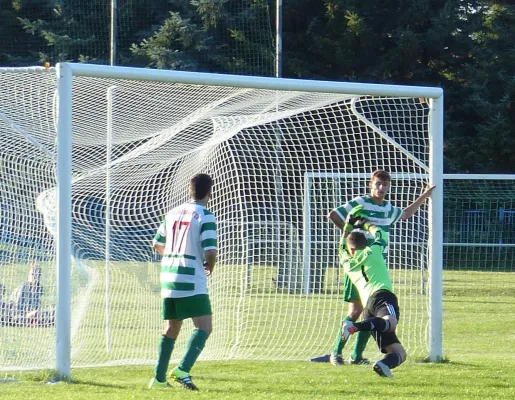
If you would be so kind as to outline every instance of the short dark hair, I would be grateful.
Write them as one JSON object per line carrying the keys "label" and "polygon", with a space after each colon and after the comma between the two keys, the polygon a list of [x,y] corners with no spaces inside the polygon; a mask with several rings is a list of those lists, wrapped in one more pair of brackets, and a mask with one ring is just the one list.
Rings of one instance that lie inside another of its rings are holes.
{"label": "short dark hair", "polygon": [[213,185],[213,181],[210,175],[202,173],[199,173],[192,177],[190,181],[189,188],[189,194],[192,199],[196,200],[200,200],[206,197],[211,190]]}
{"label": "short dark hair", "polygon": [[370,184],[374,179],[378,180],[382,182],[391,182],[391,178],[390,174],[386,171],[384,170],[378,169],[374,171],[373,171],[370,178]]}
{"label": "short dark hair", "polygon": [[354,231],[350,233],[346,239],[348,246],[357,250],[361,250],[367,246],[367,239],[364,233],[358,231]]}

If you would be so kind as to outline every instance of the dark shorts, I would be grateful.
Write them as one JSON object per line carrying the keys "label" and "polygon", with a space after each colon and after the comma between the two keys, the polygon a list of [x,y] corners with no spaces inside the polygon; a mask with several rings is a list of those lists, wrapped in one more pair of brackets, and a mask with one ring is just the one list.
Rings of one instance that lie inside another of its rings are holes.
{"label": "dark shorts", "polygon": [[[363,318],[368,319],[374,317],[383,317],[389,315],[394,316],[399,322],[400,314],[397,298],[395,294],[387,290],[379,290],[370,297],[364,310]],[[383,332],[371,331],[372,334],[381,352],[385,353],[384,348],[392,344],[400,342],[397,336],[394,332]]]}
{"label": "dark shorts", "polygon": [[181,298],[163,298],[162,307],[162,320],[181,320],[208,315],[212,315],[212,311],[209,296],[205,294]]}
{"label": "dark shorts", "polygon": [[349,302],[353,300],[360,300],[359,292],[346,273],[345,275],[344,273],[343,284],[343,299],[345,302]]}

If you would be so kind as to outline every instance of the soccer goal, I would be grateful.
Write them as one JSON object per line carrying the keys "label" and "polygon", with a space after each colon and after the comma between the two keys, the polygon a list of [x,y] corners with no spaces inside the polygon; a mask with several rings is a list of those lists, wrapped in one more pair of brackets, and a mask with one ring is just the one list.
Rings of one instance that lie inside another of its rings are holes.
{"label": "soccer goal", "polygon": [[[440,88],[315,81],[210,74],[64,63],[54,68],[0,68],[1,206],[0,280],[5,290],[1,326],[0,371],[56,367],[61,376],[69,375],[71,367],[155,363],[156,341],[160,333],[159,260],[149,247],[153,236],[167,209],[187,200],[187,184],[193,173],[208,172],[215,178],[214,197],[210,206],[219,221],[219,264],[209,283],[214,313],[214,331],[201,357],[205,359],[303,360],[329,352],[345,309],[340,294],[338,268],[334,268],[336,235],[324,216],[348,196],[366,191],[366,178],[375,168],[386,168],[394,177],[393,200],[404,207],[429,181],[438,185],[427,208],[395,232],[391,260],[401,292],[402,323],[399,331],[411,355],[438,360],[442,357],[442,170],[443,94]],[[11,309],[17,288],[26,281],[31,267],[40,267],[42,288],[32,320],[21,312],[13,320]],[[173,357],[180,357],[186,334],[177,342]],[[368,352],[378,354],[371,343]]]}

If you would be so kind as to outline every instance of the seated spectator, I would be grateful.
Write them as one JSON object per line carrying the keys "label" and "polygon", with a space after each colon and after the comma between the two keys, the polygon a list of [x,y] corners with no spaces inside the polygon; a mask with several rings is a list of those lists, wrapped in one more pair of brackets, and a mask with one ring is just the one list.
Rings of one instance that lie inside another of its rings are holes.
{"label": "seated spectator", "polygon": [[31,264],[28,275],[27,281],[22,283],[12,294],[10,300],[10,318],[9,325],[22,326],[53,326],[55,321],[55,311],[41,311],[41,298],[43,294],[43,287],[41,283],[41,278],[42,272],[41,268]]}

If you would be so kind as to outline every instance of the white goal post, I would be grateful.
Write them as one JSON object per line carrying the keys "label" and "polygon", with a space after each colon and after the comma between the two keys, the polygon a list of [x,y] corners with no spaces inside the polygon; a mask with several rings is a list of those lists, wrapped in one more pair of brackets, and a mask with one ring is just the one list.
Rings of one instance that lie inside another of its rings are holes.
{"label": "white goal post", "polygon": [[[19,224],[37,224],[32,236],[51,240],[43,250],[56,265],[55,298],[48,298],[56,307],[55,364],[60,377],[70,377],[71,366],[153,363],[154,347],[160,324],[157,308],[158,260],[145,249],[165,210],[187,199],[186,184],[192,174],[200,171],[212,173],[216,181],[212,207],[220,225],[220,265],[209,284],[215,310],[215,330],[203,356],[209,359],[245,358],[260,359],[305,359],[318,352],[329,351],[343,311],[340,297],[329,291],[310,292],[309,212],[313,212],[309,188],[317,175],[335,171],[357,175],[362,192],[364,176],[377,168],[386,168],[395,176],[428,177],[398,192],[403,204],[428,181],[436,185],[422,224],[428,244],[429,310],[410,322],[422,324],[417,337],[410,336],[410,325],[403,332],[408,348],[432,361],[442,360],[443,91],[439,88],[270,78],[61,63],[49,71],[42,68],[0,68],[0,132],[6,147],[2,159],[13,188],[5,202],[16,202],[23,197],[30,217]],[[19,274],[12,271],[22,263],[16,254],[32,245],[9,242],[3,277],[12,276],[11,288]],[[24,177],[24,188],[31,187],[29,194],[13,186],[20,181],[18,154],[38,181]],[[124,297],[115,296],[117,290],[145,302],[124,316]],[[117,324],[134,327],[136,334],[131,340],[114,328]],[[26,367],[31,361],[13,353],[12,365]],[[336,206],[324,197],[316,210],[328,211]],[[31,332],[9,327],[7,333],[30,338]],[[103,336],[92,343],[87,328]],[[45,172],[38,170],[37,160],[43,156]],[[48,359],[37,361],[36,366],[48,367]],[[131,245],[125,253],[121,245]]]}

